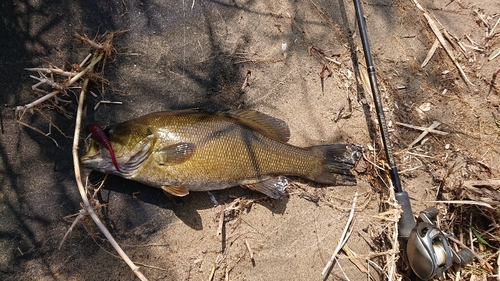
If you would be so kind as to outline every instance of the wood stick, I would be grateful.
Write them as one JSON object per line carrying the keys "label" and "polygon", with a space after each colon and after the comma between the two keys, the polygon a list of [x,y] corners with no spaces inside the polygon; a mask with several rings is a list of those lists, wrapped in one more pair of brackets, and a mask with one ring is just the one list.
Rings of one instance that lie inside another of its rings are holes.
{"label": "wood stick", "polygon": [[[398,122],[394,122],[398,125],[399,125],[410,128],[418,130],[424,131],[429,128],[418,126],[412,125],[404,123]],[[433,129],[429,129],[429,133],[433,133],[441,135],[447,135],[450,133]]]}
{"label": "wood stick", "polygon": [[245,239],[245,243],[250,255],[251,260],[254,261],[254,257],[253,252],[247,239]]}
{"label": "wood stick", "polygon": [[463,182],[463,185],[467,187],[478,186],[491,186],[497,188],[500,186],[500,180],[496,179],[489,179],[487,180],[468,180]]}
{"label": "wood stick", "polygon": [[435,22],[416,0],[413,0],[413,1],[419,10],[420,9],[422,12],[433,32],[445,50],[447,54],[454,64],[459,71],[461,76],[468,85],[473,86],[475,85],[469,80],[467,76],[458,62],[455,58],[452,50],[448,43],[439,29]]}
{"label": "wood stick", "polygon": [[428,128],[423,131],[409,146],[410,149],[412,147],[419,142],[432,130],[433,130],[439,126],[441,124],[438,122],[434,121],[432,125]]}
{"label": "wood stick", "polygon": [[[77,72],[73,71],[66,71],[62,69],[56,68],[25,68],[25,70],[32,71],[39,71],[48,74],[52,73],[61,75],[71,77],[77,74]],[[35,79],[37,79],[36,77]]]}
{"label": "wood stick", "polygon": [[488,37],[490,38],[496,33],[495,30],[500,21],[500,17],[499,17],[496,22],[495,24],[489,33],[488,32]]}
{"label": "wood stick", "polygon": [[421,68],[424,68],[430,60],[438,47],[439,47],[439,40],[437,39],[436,38],[424,61],[421,66]]}
{"label": "wood stick", "polygon": [[217,231],[216,236],[218,236],[222,234],[224,224],[225,208],[225,204],[222,204],[221,207],[219,221],[219,223]]}
{"label": "wood stick", "polygon": [[356,203],[358,195],[357,191],[354,196],[353,202],[350,214],[343,232],[340,239],[339,243],[333,253],[330,259],[326,265],[322,272],[322,275],[325,275],[326,272],[330,270],[332,266],[337,254],[343,246],[347,241],[351,233],[352,233],[351,224],[352,221],[354,216]]}
{"label": "wood stick", "polygon": [[454,56],[453,52],[447,42],[444,38],[439,29],[432,18],[426,13],[424,13],[424,16],[427,20],[429,25],[448,55],[459,71],[462,77],[465,81],[465,82],[471,86],[475,86],[474,85],[469,79],[460,65]]}
{"label": "wood stick", "polygon": [[449,201],[444,200],[446,201],[428,201],[426,202],[435,203],[454,204],[461,204],[476,205],[486,207],[494,210],[497,208],[492,207],[490,204],[483,202],[468,200],[455,200]]}

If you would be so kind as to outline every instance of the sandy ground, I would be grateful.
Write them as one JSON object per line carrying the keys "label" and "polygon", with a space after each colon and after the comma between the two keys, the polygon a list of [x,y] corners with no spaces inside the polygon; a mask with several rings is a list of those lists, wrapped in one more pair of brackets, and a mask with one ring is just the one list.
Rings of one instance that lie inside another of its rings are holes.
{"label": "sandy ground", "polygon": [[[105,69],[106,85],[94,83],[91,89],[98,97],[87,96],[84,123],[96,122],[104,126],[156,111],[171,109],[202,108],[217,110],[246,108],[258,110],[286,121],[290,127],[292,144],[303,146],[343,142],[363,144],[367,149],[367,156],[380,164],[378,139],[373,143],[375,117],[371,97],[357,92],[352,58],[357,55],[365,68],[351,1],[63,1],[9,0],[1,2],[0,47],[1,125],[0,146],[0,280],[134,280],[135,276],[115,253],[88,217],[78,224],[60,251],[58,246],[73,219],[67,217],[78,212],[81,201],[74,181],[71,148],[76,100],[72,91],[63,99],[71,101],[61,113],[50,102],[34,114],[26,113],[21,120],[51,136],[59,147],[49,138],[15,121],[15,107],[32,101],[38,97],[30,88],[35,82],[24,68],[46,66],[49,62],[59,66],[80,63],[90,49],[72,36],[76,32],[93,37],[106,31],[128,30],[114,39],[116,53]],[[217,265],[214,280],[223,280],[227,268],[230,280],[322,280],[321,272],[336,247],[349,214],[355,192],[359,193],[353,231],[347,246],[358,255],[361,266],[354,265],[343,252],[327,280],[367,280],[363,267],[368,269],[374,280],[384,280],[388,255],[366,259],[371,253],[391,250],[392,223],[378,219],[376,215],[387,210],[388,191],[375,167],[364,162],[358,169],[358,185],[354,187],[325,187],[295,178],[286,196],[280,200],[269,200],[254,192],[238,187],[212,193],[218,203],[253,202],[225,223],[225,235],[217,236],[220,206],[215,206],[208,193],[193,193],[184,198],[182,205],[174,204],[159,190],[115,177],[108,178],[97,197],[102,205],[98,213],[117,240],[150,280],[207,280],[213,267]],[[492,74],[500,67],[499,58],[488,60],[488,55],[500,47],[499,36],[486,37],[499,18],[500,6],[496,0],[446,1],[421,1],[422,6],[449,32],[457,59],[474,85],[468,86],[442,48],[438,48],[426,67],[420,67],[436,38],[422,13],[412,1],[363,1],[373,56],[403,186],[410,194],[415,214],[439,200],[477,199],[460,188],[465,180],[494,179],[499,177],[500,153],[496,148],[499,127],[495,122],[499,114],[498,82],[492,81]],[[443,228],[458,235],[468,227],[500,236],[499,226],[485,207],[439,204],[443,216],[449,219]],[[397,122],[427,127],[434,121],[441,122],[439,129],[450,133],[445,136],[430,134],[413,148],[407,148],[421,132],[396,125]],[[455,227],[458,219],[451,215],[467,213],[464,229]],[[103,104],[95,111],[94,107],[100,100],[121,101],[121,105]],[[89,181],[97,184],[103,176],[92,172]],[[335,117],[342,107],[347,116],[335,122]],[[499,240],[488,236],[492,245],[499,245]],[[481,279],[488,275],[477,265]],[[254,261],[250,259],[247,242],[253,251]],[[326,74],[322,88],[321,70]],[[472,275],[463,274],[464,281]],[[457,42],[463,43],[463,52]]]}

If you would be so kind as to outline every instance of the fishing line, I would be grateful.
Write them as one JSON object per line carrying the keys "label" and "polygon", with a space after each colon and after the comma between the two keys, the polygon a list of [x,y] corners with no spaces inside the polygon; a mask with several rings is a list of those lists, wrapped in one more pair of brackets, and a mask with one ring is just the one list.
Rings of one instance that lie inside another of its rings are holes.
{"label": "fishing line", "polygon": [[182,3],[183,9],[182,7],[183,13],[183,56],[182,73],[183,79],[181,91],[184,91],[185,81],[184,76],[185,76],[186,56],[186,31],[187,27],[186,22],[186,4],[185,0],[183,0]]}

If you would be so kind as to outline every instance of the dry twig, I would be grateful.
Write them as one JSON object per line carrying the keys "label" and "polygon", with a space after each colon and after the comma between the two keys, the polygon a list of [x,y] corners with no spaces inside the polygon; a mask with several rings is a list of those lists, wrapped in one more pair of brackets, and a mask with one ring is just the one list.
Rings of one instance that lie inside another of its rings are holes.
{"label": "dry twig", "polygon": [[216,235],[217,236],[221,235],[223,231],[224,225],[225,206],[225,205],[226,204],[222,204],[221,207],[220,211],[219,224]]}
{"label": "dry twig", "polygon": [[436,39],[435,40],[426,57],[421,65],[421,68],[424,68],[430,60],[438,47],[439,47],[439,41],[440,40]]}
{"label": "dry twig", "polygon": [[[129,266],[140,280],[147,280],[136,265],[129,258],[117,243],[95,213],[88,199],[81,177],[81,173],[79,164],[78,149],[84,100],[89,80],[85,75],[93,72],[97,64],[102,62],[111,55],[113,33],[110,33],[102,44],[76,34],[75,36],[86,44],[98,50],[92,55],[87,56],[81,64],[74,68],[79,69],[83,68],[81,71],[65,71],[52,65],[47,68],[34,68],[29,70],[38,72],[40,77],[30,76],[39,82],[31,86],[35,90],[39,90],[38,87],[45,84],[52,88],[52,92],[47,93],[42,97],[30,103],[16,107],[16,113],[18,117],[18,123],[29,127],[39,132],[42,132],[20,121],[26,111],[32,112],[35,107],[52,98],[61,93],[65,93],[69,88],[72,85],[84,78],[78,100],[78,107],[76,115],[75,128],[73,138],[72,154],[74,167],[75,178],[78,189],[83,201],[84,209],[79,211],[78,215],[68,231],[64,236],[59,247],[60,248],[69,233],[79,220],[85,216],[85,214],[89,214],[104,235],[120,256]],[[54,82],[54,74],[60,75],[67,78],[61,83]],[[83,67],[92,56],[92,59],[85,68]],[[50,73],[50,76],[45,75]]]}
{"label": "dry twig", "polygon": [[245,239],[245,243],[250,255],[250,258],[253,264],[255,262],[254,259],[254,257],[253,252],[247,239]]}
{"label": "dry twig", "polygon": [[493,207],[490,204],[482,202],[467,200],[443,200],[441,201],[427,201],[427,202],[431,203],[435,203],[454,204],[459,204],[474,205],[486,207],[492,209],[497,209]]}
{"label": "dry twig", "polygon": [[352,226],[351,222],[352,222],[354,216],[358,192],[356,192],[354,196],[354,197],[350,214],[343,232],[340,239],[339,243],[333,253],[330,259],[324,268],[322,272],[322,275],[324,275],[331,270],[331,268],[336,258],[336,256],[340,250],[344,245],[346,243],[352,232]]}
{"label": "dry twig", "polygon": [[[80,135],[81,121],[86,90],[89,80],[87,77],[83,83],[81,91],[79,96],[78,105],[73,142],[72,152],[75,176],[76,183],[84,204],[85,210],[92,218],[101,231],[120,256],[134,272],[139,279],[144,280],[148,279],[140,272],[139,268],[135,265],[121,248],[110,233],[97,216],[89,202],[81,178],[81,174],[78,153],[78,144]],[[103,53],[98,55],[94,55],[94,58],[91,62],[92,67],[87,70],[92,71],[94,66],[103,58]]]}
{"label": "dry twig", "polygon": [[[52,80],[49,84],[56,89],[48,94],[28,104],[21,106],[16,106],[16,112],[20,118],[26,111],[31,110],[36,106],[63,92],[81,78],[88,72],[93,69],[98,62],[102,59],[102,57],[97,60],[92,60],[86,68],[79,72],[64,83],[63,85],[57,84]],[[34,88],[38,87],[40,84],[39,82],[32,87]],[[51,79],[46,79],[42,81],[45,83]],[[43,75],[40,71],[39,74]],[[42,79],[36,79],[40,81]]]}
{"label": "dry twig", "polygon": [[362,273],[367,274],[370,278],[372,280],[376,280],[374,277],[363,264],[360,259],[354,251],[347,246],[349,245],[344,245],[342,248],[347,255],[349,259]]}
{"label": "dry twig", "polygon": [[441,45],[445,50],[447,54],[454,64],[459,71],[461,76],[468,85],[473,86],[475,85],[469,80],[469,79],[456,59],[451,48],[441,32],[435,22],[419,3],[417,0],[413,0],[418,9],[422,11],[423,15],[426,19],[433,32],[439,41]]}
{"label": "dry twig", "polygon": [[435,130],[441,123],[434,121],[430,126],[426,128],[424,127],[416,126],[408,124],[397,122],[395,123],[398,125],[414,129],[420,130],[424,131],[409,145],[409,149],[419,142],[429,133],[434,133],[442,135],[448,135],[448,133],[446,132]]}

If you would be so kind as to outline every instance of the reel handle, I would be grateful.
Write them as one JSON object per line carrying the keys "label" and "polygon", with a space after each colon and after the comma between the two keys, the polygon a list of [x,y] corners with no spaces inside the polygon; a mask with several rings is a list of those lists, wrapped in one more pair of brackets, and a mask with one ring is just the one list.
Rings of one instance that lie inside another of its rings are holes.
{"label": "reel handle", "polygon": [[467,249],[463,249],[458,252],[454,251],[448,242],[447,235],[438,228],[435,223],[439,211],[434,208],[428,208],[420,213],[417,226],[413,228],[408,238],[406,250],[409,264],[413,271],[420,279],[427,280],[441,277],[446,270],[451,266],[452,262],[462,265],[464,265],[473,260],[474,254]]}

